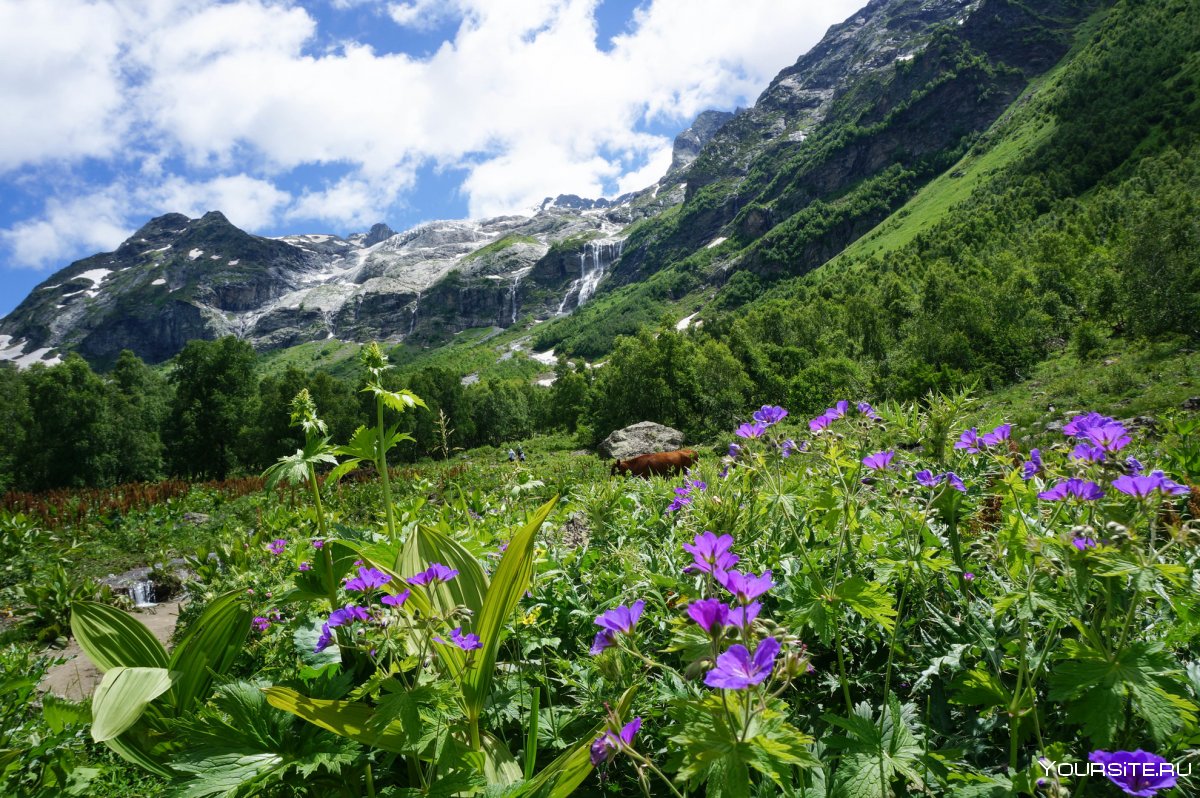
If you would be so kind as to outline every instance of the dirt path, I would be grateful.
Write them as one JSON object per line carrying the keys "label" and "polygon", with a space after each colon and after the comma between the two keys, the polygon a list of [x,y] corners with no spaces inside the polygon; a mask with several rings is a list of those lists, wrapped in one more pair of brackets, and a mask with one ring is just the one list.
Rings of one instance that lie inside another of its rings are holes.
{"label": "dirt path", "polygon": [[[45,653],[67,659],[67,661],[50,669],[38,689],[49,692],[61,697],[77,701],[89,696],[102,679],[103,674],[82,651],[75,640],[71,639],[65,649],[51,649]],[[174,631],[179,614],[180,602],[176,600],[161,603],[151,608],[136,610],[131,614],[148,627],[157,639],[165,645]]]}

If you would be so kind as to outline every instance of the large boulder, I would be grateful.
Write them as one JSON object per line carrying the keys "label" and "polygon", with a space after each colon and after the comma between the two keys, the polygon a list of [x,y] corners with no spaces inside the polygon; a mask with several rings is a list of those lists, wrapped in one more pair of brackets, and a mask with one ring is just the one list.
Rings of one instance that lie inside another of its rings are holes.
{"label": "large boulder", "polygon": [[640,422],[613,432],[599,445],[599,454],[606,459],[626,459],[648,453],[679,450],[685,441],[685,435],[678,430],[653,422]]}

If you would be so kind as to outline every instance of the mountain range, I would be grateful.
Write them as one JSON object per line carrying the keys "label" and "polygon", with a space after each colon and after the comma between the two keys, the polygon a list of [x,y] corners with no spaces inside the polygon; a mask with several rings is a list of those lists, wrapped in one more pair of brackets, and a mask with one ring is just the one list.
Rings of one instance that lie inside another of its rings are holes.
{"label": "mountain range", "polygon": [[[1097,0],[873,0],[777,76],[751,107],[734,112],[706,111],[676,138],[671,168],[654,186],[610,200],[565,195],[547,199],[529,215],[431,222],[399,233],[382,223],[355,235],[300,234],[271,239],[244,233],[216,209],[195,220],[172,212],[151,220],[113,252],[86,257],[51,275],[0,323],[0,360],[52,363],[71,350],[102,367],[128,348],[150,363],[169,360],[191,339],[237,335],[264,351],[328,339],[439,344],[464,329],[550,323],[538,329],[540,342],[585,355],[603,354],[618,334],[633,332],[660,312],[736,306],[755,297],[735,295],[747,285],[763,287],[804,276],[891,223],[930,183],[950,177],[964,156],[990,143],[988,137],[1070,52],[1103,4]],[[592,313],[573,312],[594,303]]]}

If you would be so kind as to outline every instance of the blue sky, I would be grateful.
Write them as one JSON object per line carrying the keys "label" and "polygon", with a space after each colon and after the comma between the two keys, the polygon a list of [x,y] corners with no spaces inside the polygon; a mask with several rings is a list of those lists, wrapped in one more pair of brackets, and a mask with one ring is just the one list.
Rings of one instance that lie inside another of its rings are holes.
{"label": "blue sky", "polygon": [[863,3],[856,0],[309,0],[0,0],[0,210],[0,315],[9,312],[39,282],[76,259],[113,248],[153,215],[221,210],[239,227],[264,235],[310,232],[349,234],[382,220],[399,230],[430,219],[526,212],[543,197],[566,193],[607,197],[653,184],[669,164],[671,139],[702,110],[750,105],[773,76]]}

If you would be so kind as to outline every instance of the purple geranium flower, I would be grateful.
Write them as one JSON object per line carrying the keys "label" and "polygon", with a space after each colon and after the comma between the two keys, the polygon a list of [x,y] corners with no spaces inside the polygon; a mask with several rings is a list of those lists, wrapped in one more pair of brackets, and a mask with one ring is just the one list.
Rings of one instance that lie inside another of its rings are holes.
{"label": "purple geranium flower", "polygon": [[876,470],[886,470],[890,468],[891,462],[895,455],[894,451],[889,450],[872,454],[863,458],[862,463],[869,468]]}
{"label": "purple geranium flower", "polygon": [[987,446],[995,446],[1004,441],[1008,440],[1011,432],[1011,424],[1002,424],[993,429],[992,431],[981,436],[980,441]]}
{"label": "purple geranium flower", "polygon": [[1155,795],[1158,791],[1175,787],[1177,782],[1177,771],[1166,759],[1155,754],[1139,749],[1133,752],[1125,751],[1108,752],[1100,749],[1089,753],[1089,762],[1100,764],[1106,777],[1128,795],[1148,798]]}
{"label": "purple geranium flower", "polygon": [[329,626],[334,627],[341,626],[356,621],[368,621],[370,617],[366,607],[354,605],[349,605],[334,611],[330,614],[328,622]]}
{"label": "purple geranium flower", "polygon": [[1101,448],[1106,452],[1116,452],[1128,445],[1131,439],[1123,425],[1119,423],[1114,422],[1090,428],[1086,432],[1086,437],[1097,446]]}
{"label": "purple geranium flower", "polygon": [[1139,475],[1144,471],[1145,467],[1138,459],[1131,455],[1126,458],[1125,465],[1129,472],[1134,475]]}
{"label": "purple geranium flower", "polygon": [[282,554],[288,545],[288,541],[285,539],[276,539],[270,543],[268,548],[273,555],[277,556]]}
{"label": "purple geranium flower", "polygon": [[931,488],[937,486],[943,478],[939,475],[934,475],[930,469],[925,469],[915,473],[914,477],[920,485]]}
{"label": "purple geranium flower", "polygon": [[767,570],[760,576],[756,576],[752,573],[743,574],[737,571],[717,571],[715,575],[718,582],[727,590],[737,598],[740,603],[747,604],[773,587],[773,582],[771,578],[771,571]]}
{"label": "purple geranium flower", "polygon": [[827,414],[823,414],[812,419],[808,422],[810,430],[815,433],[828,428],[834,419]]}
{"label": "purple geranium flower", "polygon": [[605,650],[615,644],[615,635],[611,630],[603,629],[596,634],[589,650],[589,654],[597,655]]}
{"label": "purple geranium flower", "polygon": [[434,562],[425,570],[414,575],[407,580],[410,583],[420,585],[433,585],[449,581],[458,575],[459,571],[440,563]]}
{"label": "purple geranium flower", "polygon": [[715,667],[706,674],[705,684],[711,687],[729,689],[744,689],[761,683],[766,680],[772,671],[775,659],[780,649],[780,644],[774,637],[768,637],[761,642],[752,657],[749,652],[743,645],[735,644],[727,651],[718,656]]}
{"label": "purple geranium flower", "polygon": [[316,549],[321,549],[324,545],[324,541],[320,539],[313,539],[310,544]]}
{"label": "purple geranium flower", "polygon": [[697,535],[691,544],[683,543],[683,549],[694,556],[694,563],[683,570],[687,573],[693,573],[698,572],[709,573],[728,570],[739,562],[739,557],[730,551],[733,544],[733,537],[727,534],[718,537],[709,530]]}
{"label": "purple geranium flower", "polygon": [[1077,537],[1072,540],[1072,544],[1077,550],[1081,552],[1087,549],[1097,547],[1097,542],[1093,539],[1085,537]]}
{"label": "purple geranium flower", "polygon": [[736,628],[741,629],[752,623],[758,615],[762,606],[760,602],[752,602],[746,605],[737,607],[730,607],[728,611],[728,625]]}
{"label": "purple geranium flower", "polygon": [[1079,443],[1072,450],[1070,457],[1076,460],[1093,463],[1105,461],[1105,453],[1103,448],[1099,446],[1095,446],[1088,443]]}
{"label": "purple geranium flower", "polygon": [[1038,498],[1049,501],[1060,501],[1072,498],[1091,501],[1103,497],[1104,493],[1103,489],[1095,483],[1077,478],[1071,478],[1057,483],[1050,489],[1039,493]]}
{"label": "purple geranium flower", "polygon": [[1035,448],[1030,451],[1029,459],[1023,464],[1022,473],[1022,479],[1027,481],[1033,478],[1042,468],[1042,461],[1040,449]]}
{"label": "purple geranium flower", "polygon": [[397,595],[386,594],[381,597],[381,602],[387,606],[398,607],[404,604],[411,594],[411,590],[407,589]]}
{"label": "purple geranium flower", "polygon": [[1089,429],[1113,423],[1115,419],[1093,412],[1088,413],[1074,416],[1071,421],[1064,425],[1062,430],[1065,435],[1073,437],[1084,436]]}
{"label": "purple geranium flower", "polygon": [[719,599],[711,598],[691,602],[687,608],[688,615],[705,631],[710,634],[716,634],[725,626],[729,625],[729,608]]}
{"label": "purple geranium flower", "polygon": [[603,613],[595,618],[595,624],[616,633],[631,634],[644,609],[645,602],[639,599],[629,606],[622,605]]}
{"label": "purple geranium flower", "polygon": [[803,451],[806,445],[798,447],[795,441],[791,439],[785,439],[781,445],[781,457],[787,459],[792,453],[794,451],[798,450]]}
{"label": "purple geranium flower", "polygon": [[955,472],[947,472],[941,475],[941,478],[946,480],[952,488],[960,492],[966,493],[966,487],[961,478]]}
{"label": "purple geranium flower", "polygon": [[728,457],[736,459],[742,451],[742,447],[736,443],[730,443],[728,449]]}
{"label": "purple geranium flower", "polygon": [[1191,492],[1191,488],[1186,485],[1176,482],[1166,477],[1163,471],[1159,470],[1154,470],[1150,476],[1159,480],[1159,490],[1165,494],[1172,495],[1184,495]]}
{"label": "purple geranium flower", "polygon": [[756,421],[752,423],[743,423],[734,431],[738,437],[746,439],[756,439],[762,436],[766,432],[768,425]]}
{"label": "purple geranium flower", "polygon": [[882,418],[869,403],[864,401],[857,404],[857,409],[860,414],[874,421],[880,421]]}
{"label": "purple geranium flower", "polygon": [[763,405],[760,410],[754,412],[752,416],[755,422],[759,422],[768,426],[776,424],[788,415],[788,411],[780,406]]}
{"label": "purple geranium flower", "polygon": [[433,638],[436,642],[444,644],[452,644],[465,651],[475,650],[481,648],[481,642],[479,636],[473,633],[463,635],[461,626],[450,632],[450,642],[436,636]]}
{"label": "purple geranium flower", "polygon": [[261,616],[257,616],[252,619],[252,624],[257,631],[264,632],[269,628],[271,624],[268,618]]}
{"label": "purple geranium flower", "polygon": [[299,564],[298,569],[299,571],[303,572],[311,570],[311,564],[307,561],[303,561]]}
{"label": "purple geranium flower", "polygon": [[969,453],[977,453],[981,450],[979,447],[981,443],[978,435],[977,428],[973,427],[961,433],[959,440],[955,443],[953,448],[958,449],[964,449]]}
{"label": "purple geranium flower", "polygon": [[366,592],[381,587],[391,581],[391,576],[376,569],[363,566],[359,568],[359,576],[345,581],[344,585],[345,589],[351,591]]}
{"label": "purple geranium flower", "polygon": [[592,765],[597,766],[606,761],[623,748],[631,748],[634,738],[640,729],[642,722],[641,717],[636,717],[618,732],[607,730],[592,743],[590,756]]}
{"label": "purple geranium flower", "polygon": [[1171,495],[1182,495],[1191,491],[1188,487],[1175,482],[1166,477],[1164,472],[1156,470],[1148,476],[1139,476],[1123,475],[1113,480],[1112,487],[1122,492],[1140,499],[1148,498],[1155,490]]}
{"label": "purple geranium flower", "polygon": [[314,649],[314,653],[320,653],[332,643],[333,633],[329,624],[323,624],[321,633]]}

